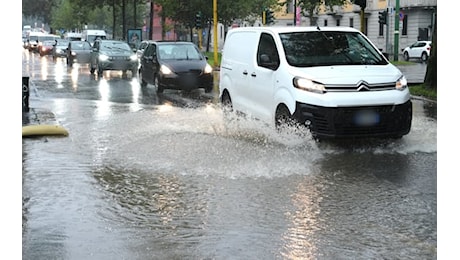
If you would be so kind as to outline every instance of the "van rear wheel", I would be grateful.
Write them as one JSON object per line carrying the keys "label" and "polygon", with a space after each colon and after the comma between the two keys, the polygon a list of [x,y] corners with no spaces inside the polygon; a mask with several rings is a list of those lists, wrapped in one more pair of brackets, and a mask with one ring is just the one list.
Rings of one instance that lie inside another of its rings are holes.
{"label": "van rear wheel", "polygon": [[231,99],[228,93],[226,92],[225,92],[222,97],[221,101],[222,105],[222,109],[225,117],[228,118],[229,114],[233,112],[233,107]]}

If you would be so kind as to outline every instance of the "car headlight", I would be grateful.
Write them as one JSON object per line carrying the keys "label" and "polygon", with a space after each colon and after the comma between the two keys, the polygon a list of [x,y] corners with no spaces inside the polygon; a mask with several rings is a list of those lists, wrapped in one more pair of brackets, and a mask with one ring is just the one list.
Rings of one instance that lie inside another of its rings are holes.
{"label": "car headlight", "polygon": [[134,54],[130,56],[130,60],[133,61],[137,61],[137,56],[138,55]]}
{"label": "car headlight", "polygon": [[209,74],[210,72],[211,74],[213,70],[212,67],[208,64],[207,63],[204,69],[204,73]]}
{"label": "car headlight", "polygon": [[161,65],[160,69],[161,73],[166,74],[164,75],[172,74],[172,72],[170,68],[164,65]]}
{"label": "car headlight", "polygon": [[110,57],[104,54],[100,54],[99,56],[99,60],[102,61],[107,61],[109,58]]}
{"label": "car headlight", "polygon": [[299,89],[311,92],[316,93],[322,94],[326,92],[325,86],[323,84],[304,78],[295,77],[293,80],[293,86]]}
{"label": "car headlight", "polygon": [[401,90],[401,91],[405,89],[406,87],[407,89],[407,78],[406,80],[405,76],[401,76],[397,81],[395,85],[395,87],[397,90]]}

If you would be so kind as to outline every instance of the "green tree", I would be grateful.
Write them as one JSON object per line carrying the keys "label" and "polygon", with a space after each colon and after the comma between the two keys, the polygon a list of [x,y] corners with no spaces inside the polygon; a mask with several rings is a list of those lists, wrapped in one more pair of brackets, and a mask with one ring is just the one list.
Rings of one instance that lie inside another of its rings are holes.
{"label": "green tree", "polygon": [[[314,25],[316,24],[316,20],[315,16],[319,13],[321,7],[325,6],[324,7],[330,10],[332,10],[333,6],[342,6],[347,4],[351,2],[348,0],[297,0],[297,4],[301,9],[302,14],[303,12],[303,16],[305,16],[309,17],[310,23],[310,25]],[[287,0],[289,1],[284,2],[284,4],[286,4],[292,0]]]}
{"label": "green tree", "polygon": [[50,23],[51,19],[51,13],[52,9],[56,6],[56,1],[54,0],[23,0],[22,3],[22,13],[25,17],[26,16],[36,17],[40,19],[43,19],[43,23],[48,24]]}

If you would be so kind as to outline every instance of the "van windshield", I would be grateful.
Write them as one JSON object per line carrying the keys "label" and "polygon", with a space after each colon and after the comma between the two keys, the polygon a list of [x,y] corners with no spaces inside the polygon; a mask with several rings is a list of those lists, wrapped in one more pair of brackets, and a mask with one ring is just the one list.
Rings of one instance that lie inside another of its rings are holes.
{"label": "van windshield", "polygon": [[324,66],[339,65],[384,65],[388,64],[384,57],[372,46],[368,40],[364,38],[361,34],[354,32],[322,31],[316,31],[312,32],[299,32],[285,33],[279,34],[282,42],[287,61],[291,66],[300,67]]}

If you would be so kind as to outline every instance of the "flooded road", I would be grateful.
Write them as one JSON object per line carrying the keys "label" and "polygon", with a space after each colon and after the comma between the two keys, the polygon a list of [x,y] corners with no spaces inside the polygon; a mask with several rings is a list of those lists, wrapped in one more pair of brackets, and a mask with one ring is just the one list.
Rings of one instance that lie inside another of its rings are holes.
{"label": "flooded road", "polygon": [[[65,69],[65,64],[53,64],[47,77],[36,71],[43,68],[37,64],[48,57],[26,56],[27,69],[31,72],[31,107],[52,111],[58,123],[68,129],[69,137],[43,137],[23,139],[23,259],[436,259],[437,245],[436,201],[437,129],[436,115],[431,104],[414,99],[414,117],[411,133],[400,140],[359,143],[317,143],[308,136],[282,135],[255,121],[241,120],[234,124],[225,124],[215,95],[168,93],[157,96],[152,86],[142,90],[135,79],[92,79],[87,70],[79,69],[78,82],[72,80],[72,72]],[[57,71],[64,66],[62,80],[57,80]]]}

